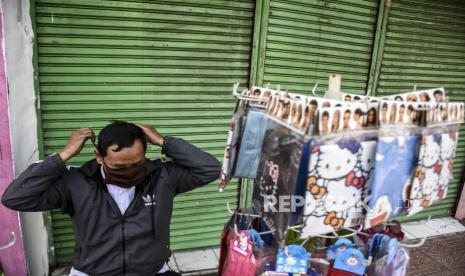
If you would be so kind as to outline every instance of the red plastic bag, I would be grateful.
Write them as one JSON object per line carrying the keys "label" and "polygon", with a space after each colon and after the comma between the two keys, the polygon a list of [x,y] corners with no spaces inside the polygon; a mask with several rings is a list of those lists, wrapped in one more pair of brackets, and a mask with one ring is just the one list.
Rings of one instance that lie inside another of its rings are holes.
{"label": "red plastic bag", "polygon": [[247,232],[248,231],[240,231],[239,235],[229,241],[229,245],[227,257],[225,265],[222,276],[254,276],[257,267],[256,260],[253,254],[253,244]]}

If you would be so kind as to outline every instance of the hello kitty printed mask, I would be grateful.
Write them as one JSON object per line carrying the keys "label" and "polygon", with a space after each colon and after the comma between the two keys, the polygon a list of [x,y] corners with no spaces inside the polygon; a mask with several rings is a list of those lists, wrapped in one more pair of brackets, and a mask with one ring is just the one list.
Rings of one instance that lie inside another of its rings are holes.
{"label": "hello kitty printed mask", "polygon": [[[323,234],[339,230],[345,227],[360,225],[363,221],[362,197],[370,178],[374,161],[374,149],[377,141],[371,141],[362,134],[367,124],[367,104],[356,104],[351,107],[323,108],[319,111],[319,136],[315,137],[310,153],[309,171],[307,182],[306,203],[304,207],[304,226],[301,234],[302,238]],[[339,120],[334,120],[335,116],[342,115]]]}
{"label": "hello kitty printed mask", "polygon": [[305,127],[293,126],[288,123],[297,114],[281,110],[288,105],[298,102],[290,98],[278,99],[284,102],[277,103],[279,108],[275,113],[271,107],[267,111],[268,120],[266,130],[263,141],[257,173],[254,183],[254,187],[252,201],[253,206],[256,211],[264,220],[270,229],[275,229],[274,235],[275,241],[279,244],[283,242],[285,231],[288,225],[290,211],[289,207],[285,210],[285,203],[281,200],[286,197],[289,198],[295,194],[298,170],[301,161],[303,145],[307,142],[309,137],[305,136]]}
{"label": "hello kitty printed mask", "polygon": [[425,208],[431,205],[431,197],[434,190],[438,184],[441,171],[442,171],[442,165],[440,161],[440,152],[442,135],[438,133],[435,134],[423,135],[421,141],[419,157],[419,160],[414,172],[415,173],[410,190],[410,205],[408,211],[408,215],[412,215],[419,212]]}
{"label": "hello kitty printed mask", "polygon": [[409,194],[410,204],[407,214],[409,216],[413,215],[428,207],[447,196],[448,184],[452,178],[453,168],[453,163],[458,141],[458,130],[459,124],[463,122],[463,103],[444,103],[436,105],[437,107],[428,111],[426,115],[426,121],[429,128],[424,131],[421,142],[419,160],[416,166]]}
{"label": "hello kitty printed mask", "polygon": [[304,227],[302,230],[302,238],[314,235],[323,234],[346,227],[357,225],[362,217],[361,201],[363,188],[367,181],[367,176],[362,170],[362,165],[360,161],[362,154],[361,142],[354,139],[339,140],[336,144],[320,144],[313,145],[311,152],[310,169],[307,184],[306,203],[304,209]]}

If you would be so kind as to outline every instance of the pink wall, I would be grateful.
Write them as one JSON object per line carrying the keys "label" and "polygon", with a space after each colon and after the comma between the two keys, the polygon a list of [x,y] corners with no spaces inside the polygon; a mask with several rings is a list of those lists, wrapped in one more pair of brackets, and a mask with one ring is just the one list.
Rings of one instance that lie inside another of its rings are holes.
{"label": "pink wall", "polygon": [[[11,232],[15,232],[16,240],[13,246],[1,251],[0,252],[0,261],[7,276],[18,276],[27,275],[24,247],[22,240],[18,213],[7,208],[0,204],[0,247],[7,244],[11,241]],[[5,63],[3,42],[0,47],[0,196],[4,191],[14,177],[13,165],[10,135],[10,130],[8,114],[8,101],[7,97],[8,93],[5,72]],[[4,39],[3,32],[3,16],[0,11],[0,40],[2,43]]]}

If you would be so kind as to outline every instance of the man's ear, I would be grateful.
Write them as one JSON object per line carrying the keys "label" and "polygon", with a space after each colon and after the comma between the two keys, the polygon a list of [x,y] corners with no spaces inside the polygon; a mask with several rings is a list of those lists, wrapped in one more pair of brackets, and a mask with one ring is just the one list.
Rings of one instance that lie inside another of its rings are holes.
{"label": "man's ear", "polygon": [[103,163],[103,159],[99,152],[97,152],[99,151],[95,149],[94,152],[96,158],[97,164],[98,162],[101,166]]}

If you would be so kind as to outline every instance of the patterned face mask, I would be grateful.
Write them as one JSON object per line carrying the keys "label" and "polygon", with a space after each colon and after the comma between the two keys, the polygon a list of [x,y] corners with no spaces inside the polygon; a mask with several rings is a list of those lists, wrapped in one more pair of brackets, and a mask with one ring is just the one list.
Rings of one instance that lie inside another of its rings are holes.
{"label": "patterned face mask", "polygon": [[435,202],[446,197],[449,182],[452,177],[452,167],[458,139],[458,131],[452,131],[447,133],[423,135],[420,148],[420,157],[416,167],[414,176],[410,192],[410,207],[407,214],[410,216],[415,214],[430,206]]}
{"label": "patterned face mask", "polygon": [[224,153],[219,183],[219,191],[222,192],[226,187],[229,183],[233,175],[236,158],[237,153],[240,142],[240,138],[243,127],[243,122],[245,113],[243,108],[238,100],[236,106],[235,111],[233,115],[229,131],[228,132],[227,144]]}
{"label": "patterned face mask", "polygon": [[262,147],[261,155],[256,178],[254,184],[253,201],[253,205],[256,211],[262,216],[264,220],[271,229],[275,229],[275,240],[279,243],[284,240],[284,235],[289,219],[290,211],[281,209],[290,207],[280,205],[282,198],[294,195],[298,171],[301,158],[304,141],[304,137],[292,131],[286,126],[269,118],[265,136]]}
{"label": "patterned face mask", "polygon": [[441,147],[440,158],[442,165],[441,171],[437,188],[436,188],[431,197],[431,204],[443,199],[447,196],[448,186],[450,181],[453,177],[453,164],[455,157],[457,147],[458,137],[458,131],[455,130],[448,133],[441,134]]}
{"label": "patterned face mask", "polygon": [[[452,177],[453,162],[457,146],[458,138],[458,128],[459,124],[463,123],[463,115],[464,103],[459,103],[440,103],[427,111],[426,118],[427,126],[433,129],[439,125],[439,129],[434,130],[434,134],[424,134],[421,141],[420,154],[419,160],[415,169],[415,173],[410,192],[410,207],[406,215],[410,216],[415,214],[430,206],[437,201],[446,197],[449,183]],[[447,131],[443,130],[447,126]]]}
{"label": "patterned face mask", "polygon": [[306,203],[304,209],[304,227],[302,231],[302,238],[327,233],[341,229],[343,227],[349,227],[359,225],[363,222],[362,197],[364,190],[370,181],[370,177],[373,167],[375,141],[365,141],[361,142],[355,139],[341,139],[334,144],[316,144],[312,147],[309,168],[309,173],[307,181],[307,188]]}

